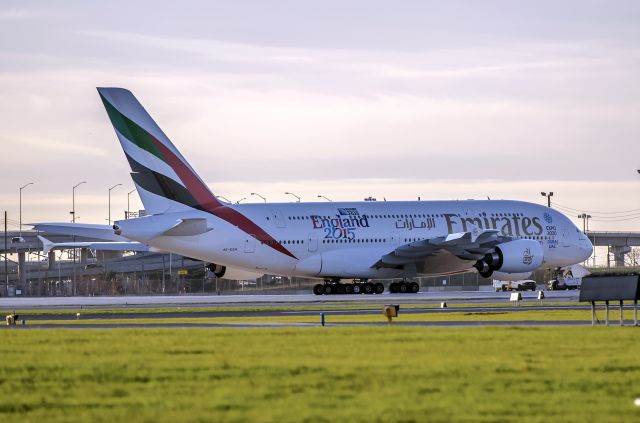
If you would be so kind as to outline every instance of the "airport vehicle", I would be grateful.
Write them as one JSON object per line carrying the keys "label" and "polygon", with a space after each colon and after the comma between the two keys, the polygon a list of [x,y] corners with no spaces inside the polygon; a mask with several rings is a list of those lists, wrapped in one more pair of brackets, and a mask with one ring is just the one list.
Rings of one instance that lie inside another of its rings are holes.
{"label": "airport vehicle", "polygon": [[511,281],[493,280],[493,286],[496,292],[503,291],[524,291],[528,290],[535,291],[537,286],[535,281],[531,280],[521,280]]}
{"label": "airport vehicle", "polygon": [[581,285],[583,277],[588,275],[591,273],[581,265],[576,264],[563,269],[560,269],[555,272],[555,278],[552,278],[548,283],[548,290],[572,290],[579,289]]}
{"label": "airport vehicle", "polygon": [[325,282],[314,287],[315,294],[352,293],[382,293],[385,287],[375,279],[398,279],[391,291],[418,292],[419,286],[409,280],[419,275],[438,275],[458,273],[474,268],[484,277],[512,280],[514,273],[526,275],[539,268],[553,268],[581,262],[592,254],[591,242],[566,216],[548,207],[519,201],[389,201],[234,204],[223,201],[214,195],[130,91],[120,88],[98,88],[99,94],[129,163],[134,184],[149,216],[115,221],[112,229],[119,238],[141,242],[154,249],[175,253],[212,263],[208,267],[219,277],[242,280],[254,279],[265,273],[316,278]]}
{"label": "airport vehicle", "polygon": [[557,279],[553,279],[548,282],[548,290],[570,290],[579,289],[581,285],[582,278],[570,277],[566,277],[559,275]]}

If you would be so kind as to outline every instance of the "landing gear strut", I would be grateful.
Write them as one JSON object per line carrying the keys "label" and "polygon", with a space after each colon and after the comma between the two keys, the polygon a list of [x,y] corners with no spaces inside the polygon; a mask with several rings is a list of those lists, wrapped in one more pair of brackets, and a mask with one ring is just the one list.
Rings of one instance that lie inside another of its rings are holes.
{"label": "landing gear strut", "polygon": [[323,295],[344,294],[348,295],[355,294],[382,294],[384,291],[384,285],[381,283],[376,283],[368,282],[365,280],[353,281],[353,283],[342,284],[339,279],[331,279],[327,280],[326,279],[324,284],[316,284],[313,289],[313,293],[316,295]]}
{"label": "landing gear strut", "polygon": [[420,288],[419,284],[416,282],[409,282],[404,281],[400,282],[394,282],[390,284],[389,289],[390,293],[418,293]]}

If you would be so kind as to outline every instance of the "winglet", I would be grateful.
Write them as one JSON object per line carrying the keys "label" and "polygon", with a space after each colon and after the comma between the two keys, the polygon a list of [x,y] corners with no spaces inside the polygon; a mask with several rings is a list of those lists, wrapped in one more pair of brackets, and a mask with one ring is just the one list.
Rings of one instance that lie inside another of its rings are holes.
{"label": "winglet", "polygon": [[37,237],[41,242],[43,246],[43,254],[45,255],[49,254],[48,253],[54,245],[54,243],[47,239],[39,235]]}

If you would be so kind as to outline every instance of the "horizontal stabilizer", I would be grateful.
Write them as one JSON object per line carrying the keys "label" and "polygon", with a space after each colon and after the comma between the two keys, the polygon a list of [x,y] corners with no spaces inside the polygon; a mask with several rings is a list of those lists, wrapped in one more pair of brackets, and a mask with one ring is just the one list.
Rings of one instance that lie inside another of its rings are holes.
{"label": "horizontal stabilizer", "polygon": [[47,239],[41,236],[37,236],[43,245],[43,254],[47,255],[49,251],[57,249],[85,248],[90,250],[113,251],[132,251],[145,252],[150,251],[150,247],[145,244],[137,242],[127,241],[88,242],[74,242],[54,243]]}
{"label": "horizontal stabilizer", "polygon": [[31,225],[36,230],[40,232],[59,235],[65,235],[76,236],[111,241],[129,241],[124,237],[114,234],[112,227],[108,225],[94,224],[87,224],[60,222],[47,222],[45,223],[36,223]]}

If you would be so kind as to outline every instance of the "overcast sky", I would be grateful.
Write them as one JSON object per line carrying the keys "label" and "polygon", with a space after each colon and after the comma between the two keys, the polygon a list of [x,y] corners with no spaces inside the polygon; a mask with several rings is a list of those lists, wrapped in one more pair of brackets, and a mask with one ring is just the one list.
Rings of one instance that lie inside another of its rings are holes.
{"label": "overcast sky", "polygon": [[[77,189],[76,208],[80,223],[106,223],[108,186],[124,184],[112,191],[112,216],[122,217],[132,185],[129,168],[94,87],[117,86],[130,88],[215,193],[234,200],[258,201],[249,194],[256,191],[271,201],[292,201],[284,192],[291,191],[312,202],[321,194],[335,200],[360,200],[369,195],[386,200],[425,199],[510,198],[544,203],[539,191],[555,191],[553,199],[561,206],[594,214],[591,229],[640,230],[640,210],[622,222],[597,213],[640,209],[640,34],[640,1],[229,1],[112,1],[106,2],[5,0],[0,5],[0,201],[13,220],[18,221],[18,188],[31,181],[36,183],[23,191],[23,222],[69,220],[72,186],[81,181],[88,182]],[[141,207],[136,194],[132,194],[132,210]]]}

